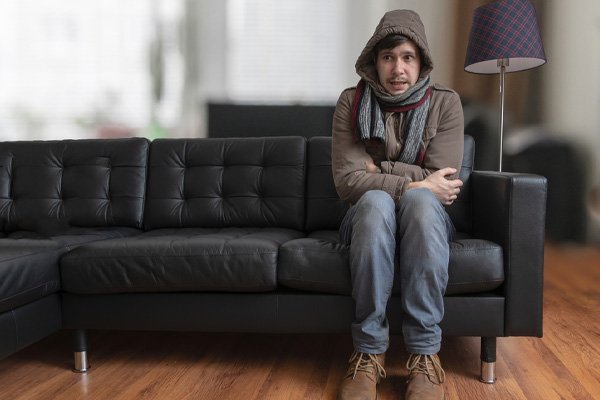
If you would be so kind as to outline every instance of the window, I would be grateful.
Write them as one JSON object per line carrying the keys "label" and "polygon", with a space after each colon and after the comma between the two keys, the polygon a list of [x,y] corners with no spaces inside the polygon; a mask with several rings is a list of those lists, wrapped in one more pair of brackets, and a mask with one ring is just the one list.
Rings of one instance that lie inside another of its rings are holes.
{"label": "window", "polygon": [[339,78],[341,54],[345,49],[340,27],[345,20],[345,2],[341,0],[322,1],[318,0],[228,0],[227,11],[228,37],[226,59],[226,87],[228,97],[234,101],[251,102],[277,102],[296,103],[335,102],[343,86]]}
{"label": "window", "polygon": [[[226,0],[219,2],[208,0],[52,0],[0,0],[0,140],[18,140],[129,136],[202,135],[202,104],[206,101],[224,101],[254,103],[334,103],[342,89],[349,86],[346,72],[351,65],[343,58],[350,41],[345,37],[348,7],[344,0]],[[193,127],[176,133],[174,129],[187,124]]]}
{"label": "window", "polygon": [[[0,140],[48,139],[89,137],[108,127],[119,130],[121,135],[145,133],[154,117],[153,113],[167,125],[177,118],[176,102],[180,84],[177,80],[181,73],[177,69],[178,57],[169,34],[181,8],[180,2],[161,0],[157,1],[141,0],[52,0],[1,0],[0,16]],[[153,107],[153,80],[149,72],[151,44],[156,43],[157,31],[161,36],[163,63],[170,65],[170,75],[163,77],[164,87],[161,107]],[[161,31],[157,30],[157,21],[161,22]]]}

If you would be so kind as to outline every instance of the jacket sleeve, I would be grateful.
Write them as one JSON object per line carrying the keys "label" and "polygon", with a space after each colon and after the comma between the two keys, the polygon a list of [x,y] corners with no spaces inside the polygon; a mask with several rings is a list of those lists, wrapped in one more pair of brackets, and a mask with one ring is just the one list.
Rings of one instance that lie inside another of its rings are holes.
{"label": "jacket sleeve", "polygon": [[336,189],[341,199],[354,205],[366,191],[373,190],[382,190],[390,194],[396,202],[406,190],[411,180],[407,175],[398,175],[366,172],[366,160],[367,154],[363,142],[354,142],[354,137],[351,127],[351,108],[355,90],[350,89],[343,91],[338,100],[334,115],[332,130],[332,171]]}
{"label": "jacket sleeve", "polygon": [[382,172],[404,177],[412,182],[424,180],[427,176],[440,169],[447,167],[454,167],[458,171],[447,179],[458,179],[464,150],[464,116],[459,96],[453,91],[444,89],[439,91],[443,94],[431,100],[430,111],[439,106],[438,118],[432,121],[428,120],[426,124],[426,137],[430,137],[425,152],[422,166],[389,161],[385,161],[381,163]]}

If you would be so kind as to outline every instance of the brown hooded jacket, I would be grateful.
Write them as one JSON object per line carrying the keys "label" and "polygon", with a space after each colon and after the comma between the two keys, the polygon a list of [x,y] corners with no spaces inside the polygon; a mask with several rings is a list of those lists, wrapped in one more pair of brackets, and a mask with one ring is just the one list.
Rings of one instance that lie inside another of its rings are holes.
{"label": "brown hooded jacket", "polygon": [[[412,181],[421,181],[433,172],[446,167],[457,168],[457,173],[446,178],[457,180],[462,160],[464,141],[463,131],[464,127],[462,107],[457,93],[438,84],[433,84],[431,88],[430,105],[423,133],[424,158],[421,166],[402,163],[396,160],[402,148],[403,139],[398,134],[397,126],[405,121],[405,113],[384,112],[383,119],[385,124],[386,138],[384,145],[375,146],[369,142],[355,142],[351,126],[351,110],[356,88],[352,87],[343,91],[338,100],[334,116],[332,138],[332,167],[335,185],[339,196],[353,205],[367,190],[382,190],[390,194],[397,203]],[[373,61],[372,50],[381,39],[390,34],[402,34],[414,42],[419,48],[423,59],[419,80],[423,79],[433,70],[433,62],[426,39],[424,27],[418,15],[411,10],[395,10],[385,14],[356,62],[356,72],[364,80],[382,92],[383,88],[378,82],[376,69]],[[382,173],[366,173],[366,154],[371,156],[375,164],[380,167]]]}

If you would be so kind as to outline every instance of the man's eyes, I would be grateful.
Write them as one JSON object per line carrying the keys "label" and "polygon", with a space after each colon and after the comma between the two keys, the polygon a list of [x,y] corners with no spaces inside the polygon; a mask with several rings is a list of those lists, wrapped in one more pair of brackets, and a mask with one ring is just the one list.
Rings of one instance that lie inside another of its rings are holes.
{"label": "man's eyes", "polygon": [[[415,57],[412,55],[405,55],[400,58],[405,61],[410,61],[414,59]],[[385,55],[381,58],[386,61],[390,61],[394,59],[393,58],[391,55]]]}

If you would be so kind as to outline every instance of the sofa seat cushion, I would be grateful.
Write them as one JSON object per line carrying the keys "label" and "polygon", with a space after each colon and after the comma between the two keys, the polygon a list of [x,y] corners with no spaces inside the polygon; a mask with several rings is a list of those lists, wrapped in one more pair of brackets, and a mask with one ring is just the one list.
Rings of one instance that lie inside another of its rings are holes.
{"label": "sofa seat cushion", "polygon": [[282,228],[170,228],[150,231],[138,236],[121,240],[109,240],[81,246],[65,255],[60,261],[63,290],[70,293],[85,294],[147,292],[203,291],[257,292],[273,290],[277,287],[276,266],[279,248],[284,242],[302,237],[303,233],[295,230]]}
{"label": "sofa seat cushion", "polygon": [[38,232],[24,231],[13,232],[0,239],[0,313],[26,304],[60,290],[59,260],[62,255],[72,249],[82,244],[112,238],[121,238],[139,234],[141,230],[134,228],[116,228],[71,228],[56,236],[49,237]]}
{"label": "sofa seat cushion", "polygon": [[[278,280],[280,284],[291,288],[348,295],[351,295],[351,285],[349,261],[349,247],[340,243],[338,231],[334,230],[312,232],[308,237],[295,240],[285,243],[280,250],[278,273]],[[446,294],[473,293],[490,291],[500,286],[504,280],[503,257],[502,248],[498,245],[488,241],[477,239],[471,239],[464,236],[450,243],[449,279]],[[399,274],[395,274],[393,293],[399,294]]]}
{"label": "sofa seat cushion", "polygon": [[0,313],[26,304],[60,290],[60,279],[58,263],[61,255],[65,251],[61,245],[55,241],[49,240],[11,239],[4,238],[0,240]]}

